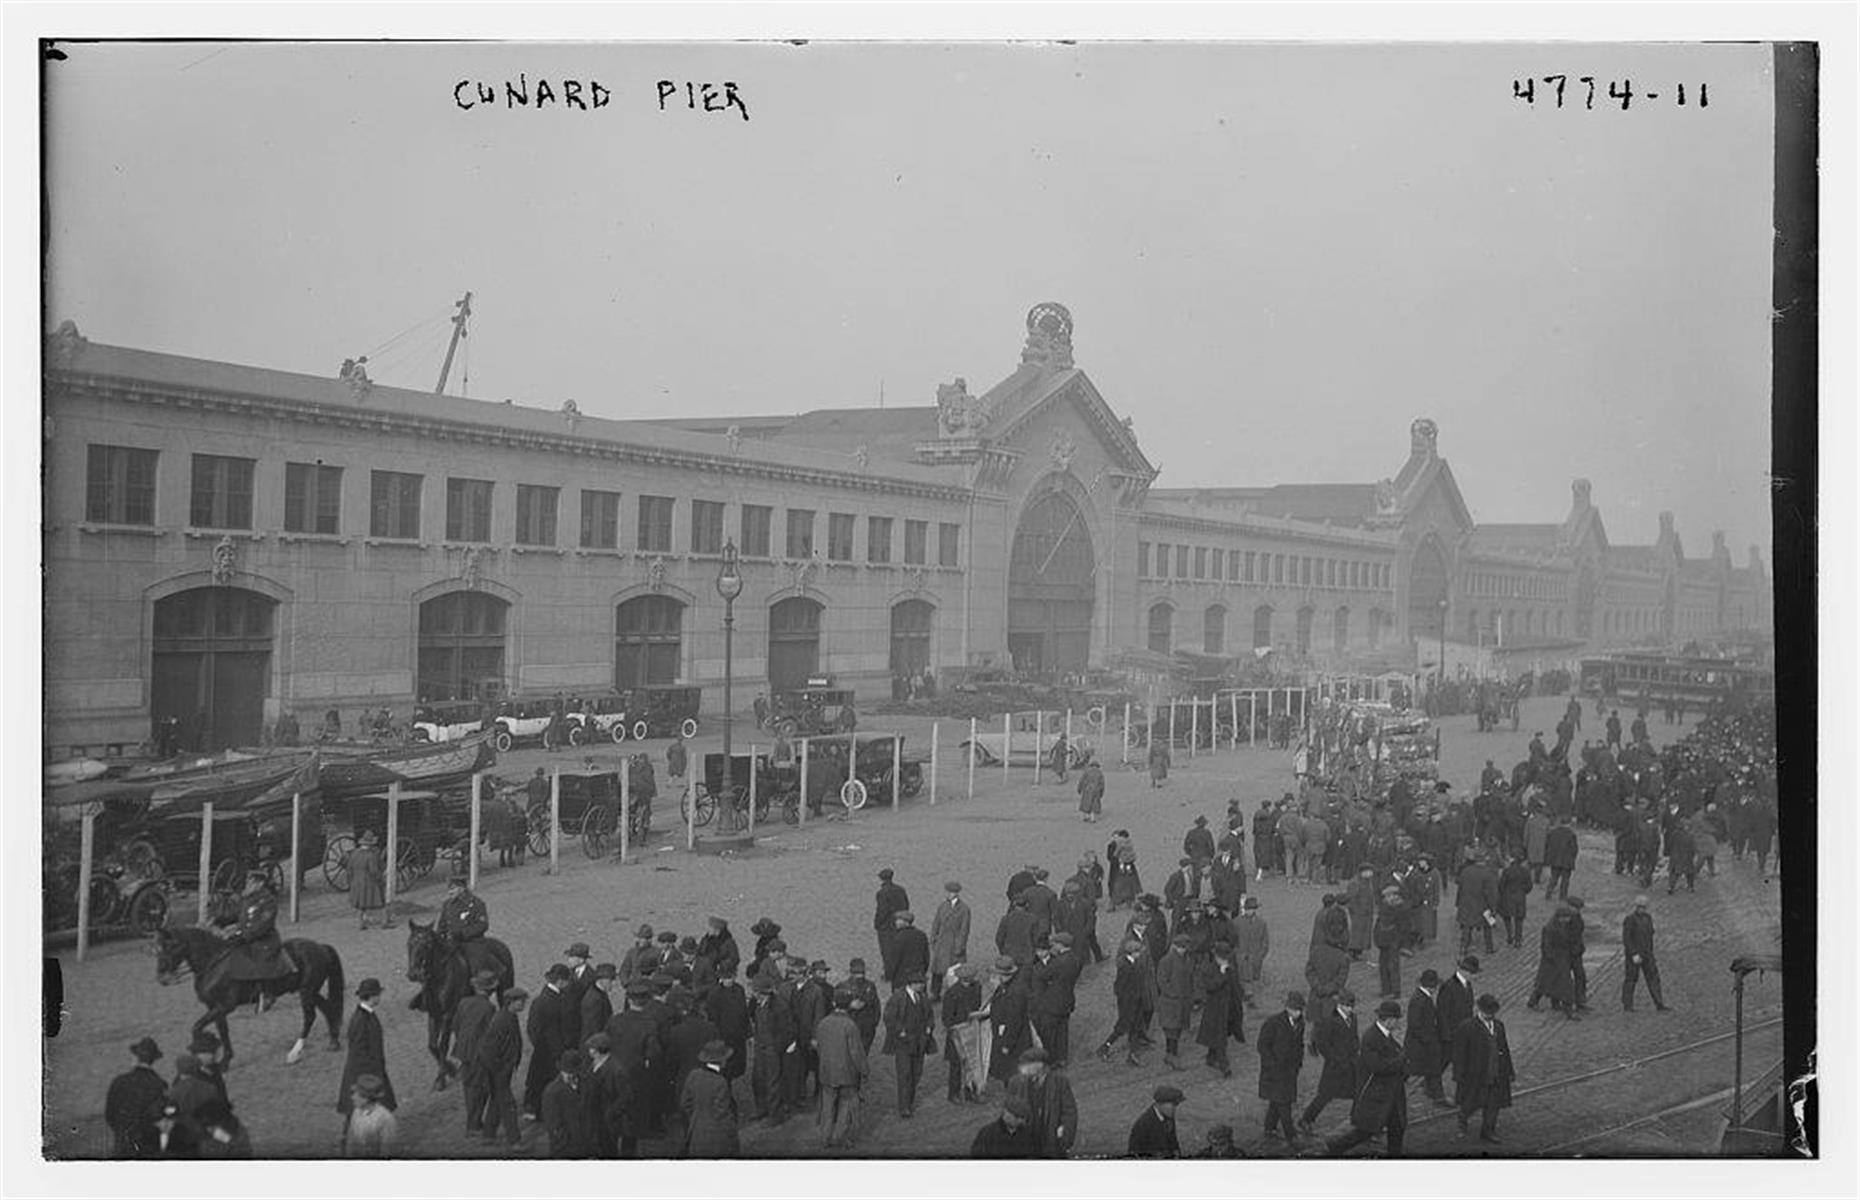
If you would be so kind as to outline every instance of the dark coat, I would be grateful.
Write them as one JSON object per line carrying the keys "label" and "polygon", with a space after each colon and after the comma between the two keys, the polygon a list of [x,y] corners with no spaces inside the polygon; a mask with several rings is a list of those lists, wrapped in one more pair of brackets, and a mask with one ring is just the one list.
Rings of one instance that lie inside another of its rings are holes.
{"label": "dark coat", "polygon": [[743,987],[736,983],[720,984],[709,992],[703,1001],[706,1014],[718,1030],[718,1035],[733,1051],[731,1059],[724,1067],[725,1076],[732,1079],[743,1074],[744,1049],[750,1034],[749,999]]}
{"label": "dark coat", "polygon": [[1511,1083],[1516,1077],[1504,1023],[1494,1019],[1492,1036],[1487,1034],[1483,1022],[1475,1017],[1462,1023],[1454,1035],[1451,1052],[1459,1107],[1464,1112],[1491,1104],[1498,1108],[1509,1107],[1511,1103]]}
{"label": "dark coat", "polygon": [[1138,1158],[1180,1158],[1180,1150],[1175,1120],[1163,1117],[1152,1104],[1136,1121],[1130,1130],[1126,1156]]}
{"label": "dark coat", "polygon": [[397,1100],[386,1068],[384,1042],[381,1022],[376,1014],[358,1005],[352,1013],[346,1032],[347,1053],[335,1110],[346,1115],[352,1111],[351,1087],[360,1076],[370,1074],[380,1078],[385,1086],[380,1103],[391,1111],[397,1109]]}
{"label": "dark coat", "polygon": [[1572,931],[1565,915],[1559,913],[1544,924],[1540,938],[1540,960],[1534,984],[1534,991],[1542,994],[1558,1005],[1569,1005],[1575,1002],[1574,983],[1571,964],[1572,946]]}
{"label": "dark coat", "polygon": [[698,1054],[710,1040],[720,1040],[718,1028],[702,1013],[691,1013],[683,1016],[666,1031],[664,1049],[669,1065],[675,1095],[682,1084],[684,1077],[701,1066]]}
{"label": "dark coat", "polygon": [[1654,956],[1654,926],[1650,914],[1638,911],[1628,915],[1623,921],[1622,942],[1623,952],[1629,962],[1653,960]]}
{"label": "dark coat", "polygon": [[1526,898],[1532,890],[1533,884],[1531,869],[1522,863],[1514,862],[1505,868],[1498,880],[1499,903],[1495,911],[1502,915],[1522,916],[1525,911]]}
{"label": "dark coat", "polygon": [[152,1112],[167,1098],[168,1088],[160,1074],[151,1067],[139,1065],[112,1080],[106,1097],[105,1118],[113,1137],[112,1155],[119,1158],[140,1158],[157,1134]]}
{"label": "dark coat", "polygon": [[632,1083],[617,1060],[610,1055],[598,1067],[590,1071],[584,1082],[591,1116],[595,1126],[597,1141],[597,1157],[611,1157],[616,1151],[632,1089]]}
{"label": "dark coat", "polygon": [[1198,997],[1195,985],[1193,960],[1185,953],[1178,953],[1173,950],[1159,961],[1156,967],[1158,994],[1157,1014],[1160,1026],[1167,1031],[1177,1031],[1190,1027],[1194,1002]]}
{"label": "dark coat", "polygon": [[523,1044],[520,1024],[515,1012],[501,1009],[491,1017],[477,1046],[475,1060],[479,1068],[494,1078],[508,1078],[520,1064],[523,1052]]}
{"label": "dark coat", "polygon": [[1320,1054],[1323,1064],[1318,1084],[1319,1091],[1330,1095],[1350,1096],[1355,1094],[1357,1083],[1357,1061],[1360,1051],[1360,1040],[1355,1012],[1346,1018],[1334,1007],[1316,1021],[1312,1033],[1313,1046]]}
{"label": "dark coat", "polygon": [[1405,1123],[1407,1115],[1407,1095],[1406,1078],[1409,1073],[1403,1045],[1373,1023],[1362,1039],[1357,1066],[1359,1089],[1351,1110],[1351,1122],[1358,1130],[1380,1130],[1394,1117]]}
{"label": "dark coat", "polygon": [[1236,851],[1229,862],[1217,857],[1210,867],[1211,896],[1230,917],[1240,914],[1242,901],[1247,891],[1247,876],[1248,868],[1242,856]]}
{"label": "dark coat", "polygon": [[1418,988],[1407,1003],[1405,1047],[1408,1069],[1411,1075],[1426,1077],[1439,1074],[1444,1068],[1447,1039],[1443,1038],[1437,1001]]}
{"label": "dark coat", "polygon": [[631,1085],[623,1130],[631,1136],[637,1136],[650,1121],[651,1093],[650,1080],[665,1057],[657,1026],[650,1014],[641,1010],[621,1010],[610,1019],[607,1030],[612,1058],[618,1063]]}
{"label": "dark coat", "polygon": [[1032,1015],[1044,1017],[1069,1017],[1076,1007],[1076,985],[1083,968],[1084,959],[1077,950],[1054,954],[1044,963],[1037,963],[1032,969],[1036,979]]}
{"label": "dark coat", "polygon": [[1461,1023],[1474,1015],[1475,1007],[1474,991],[1471,983],[1462,983],[1457,973],[1450,976],[1442,983],[1435,1001],[1435,1006],[1438,1022],[1439,1040],[1443,1048],[1450,1050],[1454,1034]]}
{"label": "dark coat", "polygon": [[897,912],[908,910],[910,906],[906,890],[893,881],[880,884],[875,896],[874,930],[882,934],[889,934],[895,927],[894,917]]}
{"label": "dark coat", "polygon": [[1141,950],[1133,956],[1118,955],[1113,993],[1120,1021],[1129,1026],[1142,1023],[1143,1015],[1154,1011],[1156,1000],[1152,973],[1148,970],[1147,957]]}
{"label": "dark coat", "polygon": [[454,1011],[453,1024],[453,1055],[461,1064],[469,1067],[475,1063],[479,1044],[497,1010],[491,996],[475,992],[460,1000]]}
{"label": "dark coat", "polygon": [[841,986],[852,994],[856,1003],[848,1012],[859,1031],[865,1047],[869,1052],[881,1020],[882,1005],[876,985],[863,976],[846,980]]}
{"label": "dark coat", "polygon": [[717,977],[726,977],[735,973],[741,962],[740,951],[732,933],[726,931],[722,933],[708,933],[699,941],[698,957],[709,961]]}
{"label": "dark coat", "polygon": [[581,995],[578,1006],[577,1036],[574,1045],[578,1046],[596,1032],[604,1032],[612,1016],[613,1006],[609,993],[597,986],[590,985]]}
{"label": "dark coat", "polygon": [[930,954],[928,938],[925,932],[910,925],[895,932],[893,943],[893,981],[906,977],[912,973],[927,979],[930,961]]}
{"label": "dark coat", "polygon": [[678,1102],[684,1117],[685,1138],[681,1153],[688,1158],[720,1158],[733,1157],[740,1153],[737,1106],[730,1081],[721,1072],[705,1067],[694,1071],[685,1079]]}
{"label": "dark coat", "polygon": [[531,1083],[535,1084],[538,1095],[556,1069],[555,1065],[563,1050],[578,1047],[579,1011],[566,994],[544,986],[534,994],[526,1017],[525,1030],[531,1045],[530,1067],[526,1079],[526,1093]]}
{"label": "dark coat", "polygon": [[935,1041],[933,1035],[934,1015],[926,991],[913,999],[907,989],[901,988],[891,994],[885,1005],[884,1018],[886,1037],[883,1053],[902,1055],[925,1055],[935,1051]]}
{"label": "dark coat", "polygon": [[976,1159],[1005,1159],[1032,1158],[1038,1155],[1037,1135],[1030,1122],[1025,1122],[1017,1129],[1011,1130],[998,1118],[979,1130],[971,1146],[970,1157]]}
{"label": "dark coat", "polygon": [[1330,944],[1321,944],[1312,951],[1306,967],[1306,977],[1309,996],[1313,1001],[1334,996],[1348,984],[1351,959],[1346,951]]}
{"label": "dark coat", "polygon": [[959,1028],[980,1006],[981,999],[979,982],[974,981],[958,981],[945,988],[942,998],[942,1022],[946,1032],[943,1057],[950,1063],[960,1063],[961,1057],[957,1039],[947,1035],[947,1031]]}
{"label": "dark coat", "polygon": [[1022,897],[1028,910],[1042,929],[1050,929],[1058,897],[1051,888],[1037,880],[1022,892]]}
{"label": "dark coat", "polygon": [[1019,1054],[1030,1045],[1029,1003],[1031,993],[1023,975],[1017,975],[1010,984],[997,989],[990,1002],[990,1018],[995,1030],[990,1067],[990,1077],[1004,1079],[1016,1071]]}
{"label": "dark coat", "polygon": [[1490,867],[1482,863],[1474,862],[1462,868],[1459,876],[1456,894],[1456,918],[1461,927],[1481,927],[1486,924],[1484,915],[1488,910],[1496,913],[1498,901],[1497,875]]}
{"label": "dark coat", "polygon": [[995,942],[998,952],[1012,958],[1024,968],[1034,959],[1034,943],[1040,924],[1028,908],[1017,904],[1008,910],[998,924]]}
{"label": "dark coat", "polygon": [[1037,1082],[1028,1077],[1017,1074],[1007,1081],[1006,1093],[1009,1098],[1019,1098],[1028,1103],[1032,1114],[1028,1125],[1034,1129],[1037,1152],[1041,1157],[1065,1157],[1077,1139],[1078,1111],[1073,1091],[1063,1072],[1048,1068]]}
{"label": "dark coat", "polygon": [[1263,1022],[1258,1032],[1257,1049],[1260,1060],[1258,1094],[1262,1100],[1287,1104],[1296,1103],[1298,1078],[1305,1057],[1304,1042],[1305,1023],[1302,1017],[1295,1019],[1287,1012],[1281,1011]]}
{"label": "dark coat", "polygon": [[1211,960],[1202,966],[1199,981],[1204,1006],[1197,1038],[1198,1043],[1211,1049],[1224,1048],[1229,1037],[1245,1043],[1243,993],[1237,965],[1230,961],[1223,970],[1219,960]]}
{"label": "dark coat", "polygon": [[1545,864],[1551,868],[1574,869],[1578,851],[1578,842],[1574,829],[1567,825],[1552,826],[1546,835],[1544,858]]}
{"label": "dark coat", "polygon": [[599,1113],[591,1102],[588,1083],[584,1078],[570,1084],[559,1074],[544,1087],[541,1096],[541,1120],[548,1139],[551,1158],[589,1158],[596,1154],[599,1135]]}

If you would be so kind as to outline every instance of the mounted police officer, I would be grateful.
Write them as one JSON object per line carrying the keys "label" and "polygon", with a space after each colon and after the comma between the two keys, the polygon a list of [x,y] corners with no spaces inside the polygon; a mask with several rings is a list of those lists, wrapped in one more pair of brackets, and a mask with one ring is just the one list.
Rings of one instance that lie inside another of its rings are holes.
{"label": "mounted police officer", "polygon": [[284,987],[284,981],[295,975],[298,967],[285,950],[276,928],[277,902],[271,892],[264,871],[248,872],[245,890],[240,898],[238,919],[219,932],[230,948],[223,967],[231,979],[260,982],[261,1008],[268,1011]]}

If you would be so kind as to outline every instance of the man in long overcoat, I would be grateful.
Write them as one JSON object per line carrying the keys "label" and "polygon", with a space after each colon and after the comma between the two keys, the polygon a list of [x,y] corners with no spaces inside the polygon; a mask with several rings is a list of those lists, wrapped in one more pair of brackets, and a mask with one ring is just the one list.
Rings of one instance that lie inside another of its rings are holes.
{"label": "man in long overcoat", "polygon": [[531,1044],[530,1066],[525,1081],[524,1108],[531,1116],[541,1117],[541,1093],[557,1074],[557,1063],[563,1051],[575,1047],[579,1041],[579,1009],[570,1003],[566,990],[570,972],[566,965],[558,963],[550,966],[545,974],[545,986],[537,992],[531,1004],[526,1023],[526,1032]]}
{"label": "man in long overcoat", "polygon": [[1438,973],[1431,968],[1422,972],[1415,991],[1409,1000],[1406,1018],[1405,1050],[1409,1076],[1421,1079],[1425,1094],[1438,1106],[1447,1107],[1441,1078],[1444,1070],[1447,1041],[1442,1035],[1438,999],[1440,988]]}
{"label": "man in long overcoat", "polygon": [[1300,1117],[1299,1126],[1306,1133],[1312,1132],[1317,1118],[1332,1099],[1350,1099],[1355,1095],[1357,1082],[1357,1059],[1360,1049],[1360,1037],[1354,1008],[1355,996],[1346,989],[1338,994],[1330,1011],[1319,1018],[1312,1031],[1312,1044],[1322,1059],[1323,1065],[1314,1097]]}
{"label": "man in long overcoat", "polygon": [[488,1097],[488,1081],[478,1063],[478,1046],[497,1009],[497,1004],[493,997],[498,981],[495,971],[484,970],[475,974],[471,981],[472,993],[459,1001],[454,1011],[453,1022],[454,1039],[452,1052],[461,1065],[461,1081],[464,1100],[466,1134],[474,1137],[482,1131],[484,1110]]}
{"label": "man in long overcoat", "polygon": [[1050,1054],[1042,1048],[1030,1047],[1020,1054],[1016,1074],[1007,1080],[1007,1098],[1021,1100],[1027,1104],[1037,1152],[1041,1157],[1064,1158],[1077,1138],[1078,1111],[1073,1091],[1066,1076],[1052,1066]]}
{"label": "man in long overcoat", "polygon": [[1259,903],[1256,897],[1248,896],[1242,903],[1242,908],[1238,919],[1232,922],[1231,936],[1239,980],[1244,990],[1248,991],[1247,1006],[1253,1007],[1250,985],[1256,985],[1262,977],[1263,964],[1270,951],[1270,932],[1266,921],[1259,913]]}
{"label": "man in long overcoat", "polygon": [[361,981],[356,988],[357,1005],[351,1016],[345,1035],[348,1050],[335,1109],[347,1119],[353,1108],[353,1089],[356,1079],[371,1074],[382,1081],[383,1091],[378,1102],[390,1111],[397,1110],[397,1102],[386,1067],[382,1025],[374,1009],[384,989],[378,979],[368,978]]}
{"label": "man in long overcoat", "polygon": [[740,1150],[737,1107],[731,1086],[722,1069],[730,1049],[719,1040],[706,1045],[700,1053],[701,1067],[686,1078],[679,1101],[684,1117],[685,1140],[681,1153],[688,1158],[733,1158]]}
{"label": "man in long overcoat", "polygon": [[1376,902],[1375,873],[1372,866],[1360,867],[1356,877],[1348,883],[1346,906],[1349,919],[1348,949],[1352,957],[1359,957],[1371,945]]}
{"label": "man in long overcoat", "polygon": [[933,1034],[934,1012],[924,991],[922,976],[914,973],[901,973],[897,981],[900,985],[887,1000],[884,1015],[886,1034],[884,1052],[892,1056],[895,1068],[898,1112],[901,1117],[912,1117],[925,1056],[936,1049]]}
{"label": "man in long overcoat", "polygon": [[1144,1040],[1150,1014],[1155,1004],[1154,982],[1149,970],[1149,959],[1140,941],[1132,939],[1125,942],[1117,958],[1113,990],[1117,1016],[1113,1029],[1098,1049],[1099,1057],[1108,1061],[1118,1037],[1128,1035],[1126,1062],[1134,1067],[1142,1065],[1136,1054],[1140,1042]]}
{"label": "man in long overcoat", "polygon": [[[1482,857],[1469,862],[1460,869],[1456,893],[1456,917],[1460,932],[1460,953],[1464,955],[1471,950],[1475,933],[1482,932],[1487,955],[1495,952],[1493,930],[1498,902],[1497,875]],[[1487,913],[1492,914],[1492,920],[1488,922]]]}
{"label": "man in long overcoat", "polygon": [[1214,858],[1209,870],[1211,897],[1228,916],[1238,915],[1247,892],[1248,869],[1244,860],[1242,847],[1233,839],[1223,840],[1221,852]]}
{"label": "man in long overcoat", "polygon": [[610,1019],[607,1030],[612,1054],[631,1085],[620,1130],[622,1157],[629,1157],[638,1140],[651,1125],[655,1116],[653,1080],[665,1056],[657,1022],[645,1006],[652,996],[652,985],[645,980],[635,980],[624,988],[623,1008]]}
{"label": "man in long overcoat", "polygon": [[757,1119],[767,1119],[778,1125],[789,1117],[787,1096],[782,1084],[783,1064],[789,1048],[795,1041],[794,1019],[791,1007],[776,996],[774,985],[766,975],[757,975],[751,982],[750,1018],[754,1045],[751,1081]]}
{"label": "man in long overcoat", "polygon": [[500,1133],[507,1147],[515,1147],[520,1141],[520,1119],[511,1081],[523,1055],[522,1030],[518,1015],[528,1002],[527,990],[513,987],[503,994],[498,1010],[488,1023],[477,1047],[476,1062],[483,1079],[486,1095],[483,1135],[487,1142],[497,1143]]}
{"label": "man in long overcoat", "polygon": [[1018,964],[1025,966],[1032,962],[1035,939],[1039,932],[1038,923],[1028,908],[1024,891],[1015,898],[997,926],[996,943],[997,951],[1014,959]]}
{"label": "man in long overcoat", "polygon": [[1310,952],[1305,973],[1308,993],[1313,1002],[1320,1005],[1325,1004],[1345,989],[1351,968],[1351,959],[1347,952],[1329,943],[1321,943]]}
{"label": "man in long overcoat", "polygon": [[1050,954],[1044,955],[1032,968],[1034,993],[1029,1016],[1054,1067],[1065,1067],[1069,1057],[1069,1037],[1071,1016],[1076,1006],[1076,985],[1083,968],[1083,957],[1074,950],[1075,938],[1062,930],[1051,937]]}
{"label": "man in long overcoat", "polygon": [[1169,952],[1156,964],[1156,976],[1158,995],[1157,1015],[1165,1038],[1165,1064],[1173,1069],[1179,1068],[1179,1042],[1182,1031],[1190,1026],[1194,1004],[1197,997],[1194,975],[1194,964],[1188,953],[1190,938],[1185,934],[1178,934],[1172,940]]}
{"label": "man in long overcoat", "polygon": [[1478,998],[1475,1017],[1461,1023],[1453,1037],[1452,1054],[1461,1136],[1468,1134],[1470,1118],[1476,1112],[1481,1114],[1480,1140],[1498,1143],[1497,1124],[1499,1110],[1511,1106],[1511,1087],[1515,1072],[1504,1024],[1497,1017],[1500,1006],[1496,996],[1486,992]]}
{"label": "man in long overcoat", "polygon": [[826,1147],[850,1145],[857,1131],[861,1090],[869,1072],[865,1045],[849,1011],[854,996],[849,990],[835,991],[833,1011],[821,1019],[813,1032],[820,1090],[818,1123]]}
{"label": "man in long overcoat", "polygon": [[1525,1007],[1535,1010],[1546,996],[1554,1012],[1565,1012],[1571,1020],[1581,1019],[1576,1012],[1574,982],[1570,964],[1572,930],[1570,926],[1571,911],[1567,905],[1560,905],[1543,927],[1540,937],[1540,959],[1531,995]]}
{"label": "man in long overcoat", "polygon": [[880,954],[883,981],[892,982],[894,975],[894,945],[897,926],[895,918],[898,912],[910,910],[908,894],[902,886],[895,883],[893,868],[885,867],[878,874],[880,885],[875,895],[875,912],[873,925]]}
{"label": "man in long overcoat", "polygon": [[1016,1070],[1019,1055],[1031,1042],[1030,1004],[1031,996],[1026,972],[1009,956],[996,957],[994,970],[1000,981],[989,1003],[993,1040],[989,1074],[993,1078],[1005,1080]]}
{"label": "man in long overcoat", "polygon": [[972,915],[970,907],[961,897],[962,885],[953,879],[945,884],[946,900],[937,907],[930,926],[929,988],[932,1001],[939,1000],[948,971],[966,960]]}
{"label": "man in long overcoat", "polygon": [[718,1036],[731,1050],[730,1058],[723,1066],[724,1077],[732,1081],[745,1073],[748,1039],[750,1035],[749,998],[737,976],[737,965],[731,962],[727,970],[720,969],[720,976],[716,983],[701,1000],[704,1010],[718,1031]]}
{"label": "man in long overcoat", "polygon": [[1257,1088],[1259,1097],[1268,1104],[1265,1120],[1265,1136],[1283,1136],[1288,1143],[1295,1143],[1298,1137],[1292,1113],[1297,1102],[1297,1082],[1305,1054],[1305,997],[1295,990],[1287,995],[1282,1011],[1263,1021],[1258,1033],[1257,1047],[1260,1063]]}
{"label": "man in long overcoat", "polygon": [[1386,1135],[1386,1152],[1390,1158],[1400,1156],[1408,1122],[1406,1081],[1409,1073],[1403,1045],[1395,1036],[1402,1009],[1398,1000],[1383,1000],[1378,1007],[1376,1021],[1362,1038],[1357,1067],[1360,1084],[1349,1115],[1353,1131],[1328,1145],[1330,1153],[1339,1154],[1383,1131]]}
{"label": "man in long overcoat", "polygon": [[162,1053],[153,1039],[145,1036],[130,1047],[137,1064],[130,1070],[112,1080],[107,1094],[105,1118],[112,1135],[112,1155],[117,1158],[130,1159],[144,1157],[156,1134],[152,1115],[167,1097],[168,1087],[153,1066]]}
{"label": "man in long overcoat", "polygon": [[1206,1063],[1228,1077],[1232,1075],[1227,1046],[1230,1038],[1245,1043],[1244,1020],[1244,992],[1230,942],[1221,941],[1214,943],[1211,959],[1200,968],[1198,982],[1204,1007],[1196,1041],[1207,1049]]}

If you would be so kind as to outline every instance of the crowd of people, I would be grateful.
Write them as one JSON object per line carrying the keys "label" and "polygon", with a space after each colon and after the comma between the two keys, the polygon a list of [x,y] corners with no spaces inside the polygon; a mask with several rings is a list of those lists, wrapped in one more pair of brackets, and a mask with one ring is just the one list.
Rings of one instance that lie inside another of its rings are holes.
{"label": "crowd of people", "polygon": [[[531,991],[480,969],[453,1019],[464,1132],[490,1145],[566,1158],[633,1158],[647,1142],[676,1156],[733,1157],[749,1122],[780,1125],[811,1110],[820,1149],[856,1148],[871,1124],[875,1060],[890,1058],[897,1120],[916,1115],[928,1060],[943,1059],[946,1103],[992,1108],[965,1148],[976,1157],[1065,1157],[1079,1141],[1072,1022],[1082,988],[1108,989],[1116,1021],[1086,1060],[1146,1073],[1160,1036],[1162,1069],[1182,1079],[1185,1034],[1215,1076],[1232,1077],[1232,1045],[1254,1045],[1264,1141],[1295,1153],[1347,1153],[1368,1140],[1401,1154],[1411,1085],[1431,1104],[1456,1110],[1461,1134],[1495,1144],[1516,1073],[1498,999],[1476,985],[1492,957],[1526,950],[1528,898],[1540,888],[1548,905],[1528,1007],[1580,1020],[1590,1011],[1583,898],[1570,892],[1579,823],[1632,831],[1614,866],[1647,884],[1664,858],[1670,892],[1714,872],[1718,843],[1766,868],[1775,824],[1773,772],[1761,716],[1714,714],[1660,754],[1638,715],[1630,738],[1584,742],[1575,771],[1568,762],[1581,713],[1572,699],[1552,748],[1534,736],[1528,758],[1507,774],[1488,761],[1474,792],[1396,779],[1387,790],[1332,790],[1311,776],[1249,814],[1235,798],[1219,824],[1195,817],[1158,889],[1147,888],[1129,830],[1080,856],[1065,879],[1032,860],[1006,880],[990,940],[961,880],[949,880],[921,913],[891,867],[878,871],[873,918],[876,970],[854,957],[842,969],[791,950],[776,919],[761,916],[746,957],[725,917],[713,915],[700,935],[642,925],[617,961],[599,961],[586,941],[570,944]],[[168,1080],[154,1068],[162,1053],[149,1037],[130,1047],[137,1064],[111,1085],[105,1113],[121,1157],[250,1155],[207,1033],[191,1043]],[[344,1154],[392,1155],[397,1104],[375,1011],[385,988],[370,978],[357,985],[338,1097]],[[1303,988],[1285,994],[1250,1032],[1268,956],[1300,940],[1270,931],[1257,892],[1268,883],[1324,889],[1306,950]],[[1671,1010],[1659,974],[1650,897],[1641,895],[1623,923],[1622,1010],[1631,1012],[1642,979],[1657,1012]],[[1174,1123],[1187,1092],[1165,1081],[1131,1123],[1124,1152],[1138,1157],[1182,1155]],[[490,912],[454,877],[437,929],[461,955],[488,932]],[[1404,989],[1404,961],[1438,944],[1454,967],[1449,977],[1429,968]],[[1318,1119],[1335,1100],[1349,1106],[1349,1130],[1314,1144]],[[1359,1007],[1352,968],[1373,960],[1377,1002]],[[1231,1124],[1211,1128],[1205,1156],[1239,1155]],[[1302,1111],[1300,1080],[1309,1057],[1320,1063]]]}

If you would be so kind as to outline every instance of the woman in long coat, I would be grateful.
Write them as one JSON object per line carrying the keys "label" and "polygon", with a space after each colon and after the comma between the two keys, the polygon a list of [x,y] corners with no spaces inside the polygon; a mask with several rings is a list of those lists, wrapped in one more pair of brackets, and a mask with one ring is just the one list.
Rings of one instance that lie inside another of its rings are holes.
{"label": "woman in long coat", "polygon": [[1105,782],[1102,770],[1095,761],[1087,761],[1077,785],[1077,791],[1080,799],[1079,809],[1087,823],[1094,822],[1102,812],[1102,803],[1105,790]]}
{"label": "woman in long coat", "polygon": [[1148,757],[1148,764],[1153,787],[1158,787],[1167,780],[1171,759],[1170,749],[1166,741],[1152,737]]}
{"label": "woman in long coat", "polygon": [[730,1056],[730,1049],[721,1041],[713,1040],[700,1049],[699,1059],[701,1066],[687,1075],[682,1086],[679,1102],[684,1118],[683,1156],[687,1158],[729,1158],[739,1154],[738,1112],[731,1083],[719,1069]]}
{"label": "woman in long coat", "polygon": [[359,928],[368,929],[370,914],[381,912],[385,907],[385,867],[384,858],[373,829],[365,829],[360,836],[359,844],[345,855],[345,863],[350,879],[349,899],[352,907],[359,912]]}

